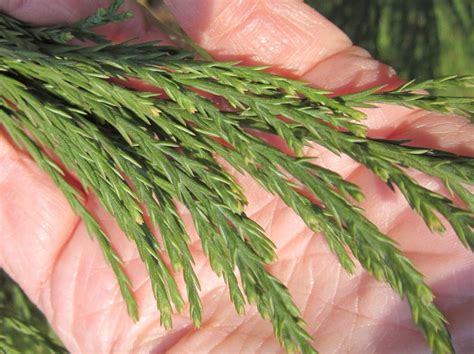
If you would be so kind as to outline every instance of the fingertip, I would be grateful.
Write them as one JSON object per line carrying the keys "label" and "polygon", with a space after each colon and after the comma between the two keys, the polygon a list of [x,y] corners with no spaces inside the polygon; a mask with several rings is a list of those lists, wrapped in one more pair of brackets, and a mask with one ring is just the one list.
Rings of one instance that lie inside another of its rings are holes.
{"label": "fingertip", "polygon": [[376,86],[384,86],[384,90],[389,90],[401,86],[404,82],[397,75],[395,70],[391,67],[376,60],[365,50],[356,46],[352,46],[318,63],[302,76],[303,80],[314,84],[319,87],[339,95],[363,91]]}
{"label": "fingertip", "polygon": [[271,65],[283,74],[294,76],[299,76],[318,62],[350,46],[351,42],[347,36],[329,21],[302,2],[284,0],[272,1],[265,0],[257,1],[232,1],[224,2],[216,0],[207,0],[196,2],[185,0],[166,1],[169,7],[185,30],[201,45],[219,60],[238,60],[248,65],[257,64]]}
{"label": "fingertip", "polygon": [[368,52],[361,48],[353,46],[350,40],[341,30],[320,14],[302,1],[290,0],[231,1],[205,0],[199,2],[187,0],[167,0],[166,2],[185,30],[218,60],[240,61],[245,65],[270,65],[273,73],[306,81],[313,85],[340,94],[352,93],[380,85],[385,85],[385,89],[393,89],[404,83],[392,68],[372,58]]}

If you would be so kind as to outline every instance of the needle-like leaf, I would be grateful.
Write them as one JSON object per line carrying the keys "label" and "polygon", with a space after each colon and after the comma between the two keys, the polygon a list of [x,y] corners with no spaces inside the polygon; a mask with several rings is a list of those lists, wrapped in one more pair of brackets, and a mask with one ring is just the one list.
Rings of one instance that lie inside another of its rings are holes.
{"label": "needle-like leaf", "polygon": [[[407,201],[433,231],[442,232],[445,228],[441,216],[449,222],[463,244],[474,249],[474,197],[466,186],[474,184],[474,159],[429,149],[408,147],[401,142],[370,139],[363,123],[365,115],[357,109],[381,102],[472,116],[474,104],[471,98],[436,97],[419,93],[423,90],[455,85],[472,85],[473,77],[451,77],[418,83],[411,82],[393,91],[381,93],[376,89],[341,97],[333,97],[304,83],[268,74],[261,68],[249,68],[230,63],[198,61],[177,48],[159,47],[154,43],[113,44],[93,32],[94,26],[124,19],[130,15],[116,13],[121,1],[114,1],[111,6],[71,27],[60,26],[35,28],[0,14],[0,123],[17,143],[51,176],[100,245],[105,257],[112,266],[131,317],[139,317],[132,287],[108,238],[86,207],[84,196],[66,182],[63,170],[51,161],[40,146],[46,147],[55,153],[67,169],[73,170],[88,193],[92,191],[136,247],[147,268],[163,326],[172,327],[172,314],[184,307],[184,300],[175,280],[180,273],[185,283],[190,315],[197,327],[202,321],[199,279],[193,269],[194,261],[188,245],[190,237],[174,203],[179,202],[189,210],[212,269],[224,279],[237,312],[244,313],[246,303],[255,304],[263,318],[270,320],[279,341],[290,352],[315,352],[299,311],[285,286],[264,268],[276,258],[275,246],[260,227],[245,214],[246,199],[242,188],[220,163],[217,156],[240,172],[245,172],[294,210],[313,231],[323,233],[331,249],[348,272],[353,272],[355,259],[377,279],[385,281],[409,302],[414,322],[421,328],[435,353],[449,353],[453,350],[445,319],[433,303],[433,294],[411,262],[397,248],[395,242],[378,230],[355,204],[364,198],[360,188],[303,156],[305,146],[317,144],[339,154],[345,154],[370,169],[385,182],[401,191]],[[452,194],[465,201],[465,208],[447,198],[425,188],[407,174],[407,167],[441,179]],[[164,98],[127,88],[123,85],[130,77],[162,89]],[[264,138],[268,133],[279,137],[292,153],[288,153],[268,144]],[[66,44],[72,38],[90,41],[87,47]],[[210,96],[226,100],[225,107],[217,106]]]}

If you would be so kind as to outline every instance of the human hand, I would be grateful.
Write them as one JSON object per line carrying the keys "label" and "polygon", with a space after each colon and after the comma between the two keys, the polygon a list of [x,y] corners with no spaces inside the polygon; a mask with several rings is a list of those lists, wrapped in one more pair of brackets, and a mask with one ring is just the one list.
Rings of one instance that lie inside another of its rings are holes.
{"label": "human hand", "polygon": [[[97,216],[125,261],[135,289],[140,308],[141,321],[134,323],[129,319],[113,274],[104,261],[98,245],[88,237],[85,227],[72,212],[61,193],[47,176],[3,134],[0,138],[0,234],[0,263],[45,313],[71,352],[276,352],[281,350],[273,335],[270,324],[261,320],[255,308],[249,307],[246,316],[238,317],[230,303],[225,285],[212,272],[191,228],[197,275],[201,279],[204,310],[203,328],[195,330],[186,315],[175,315],[173,331],[166,331],[161,328],[146,272],[134,248],[92,195],[88,199],[88,207]],[[344,273],[322,237],[309,231],[297,216],[278,199],[267,193],[248,177],[238,176],[249,197],[248,214],[263,227],[278,247],[279,260],[270,267],[271,271],[289,287],[315,339],[315,346],[322,352],[408,352],[424,352],[428,350],[420,332],[412,325],[408,308],[387,285],[377,282],[360,269],[352,277]],[[262,1],[175,0],[168,2],[184,28],[217,59],[239,59],[248,64],[270,64],[277,73],[301,78],[317,86],[343,93],[385,83],[394,86],[400,83],[390,68],[373,60],[362,49],[353,47],[347,37],[302,2],[294,0]],[[317,147],[307,150],[308,155],[318,156],[318,163],[335,170],[362,187],[367,199],[362,205],[368,217],[399,243],[401,248],[424,274],[438,297],[437,302],[447,315],[458,352],[473,352],[474,337],[470,331],[474,317],[474,280],[469,276],[474,268],[473,255],[464,249],[450,230],[443,238],[429,232],[419,217],[412,212],[399,194],[395,194],[369,172],[347,158],[339,158]],[[367,110],[371,136],[411,139],[415,145],[430,146],[464,154],[474,154],[472,145],[474,129],[461,118],[410,110],[392,106],[384,106],[378,109]],[[77,20],[92,12],[102,1],[0,1],[0,8],[21,19],[43,24]],[[107,31],[115,38],[137,37],[149,39],[164,37],[148,25],[136,6],[130,2],[126,4],[137,14],[133,20],[123,25],[109,27]],[[434,180],[419,176],[431,189],[442,191],[441,185]],[[190,215],[183,215],[187,225],[191,225]]]}

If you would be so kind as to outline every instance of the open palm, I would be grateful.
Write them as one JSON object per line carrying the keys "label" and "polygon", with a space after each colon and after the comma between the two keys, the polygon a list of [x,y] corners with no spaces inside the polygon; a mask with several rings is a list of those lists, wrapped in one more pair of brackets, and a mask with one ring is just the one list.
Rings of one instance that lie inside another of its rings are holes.
{"label": "open palm", "polygon": [[[136,324],[128,317],[115,277],[103,258],[99,245],[89,237],[85,227],[46,173],[42,172],[29,157],[15,147],[0,128],[0,264],[20,285],[45,314],[69,350],[74,353],[140,352],[169,353],[273,353],[282,351],[274,337],[271,325],[260,318],[255,308],[250,307],[243,317],[235,313],[223,281],[214,275],[201,249],[189,215],[183,211],[182,215],[194,240],[191,248],[196,260],[196,272],[201,281],[204,314],[203,327],[196,331],[187,315],[174,315],[174,329],[166,332],[159,324],[159,319],[146,271],[133,244],[129,243],[110,215],[105,212],[93,195],[88,196],[87,206],[98,218],[125,262],[139,303],[141,319]],[[235,174],[245,189],[249,200],[247,214],[262,226],[278,247],[278,259],[269,270],[287,285],[302,313],[321,353],[421,353],[429,351],[421,334],[413,325],[408,307],[388,286],[374,280],[359,267],[352,277],[346,274],[330,251],[323,237],[310,231],[295,213],[280,200],[266,192],[250,177]],[[186,31],[218,60],[242,60],[245,64],[268,64],[278,74],[301,78],[317,86],[341,93],[356,91],[379,84],[397,85],[401,82],[390,68],[372,59],[363,49],[354,47],[343,33],[300,0],[169,0],[168,4]],[[318,163],[334,170],[362,187],[367,199],[361,205],[367,217],[398,242],[400,247],[426,277],[437,296],[437,303],[447,316],[455,347],[459,353],[474,353],[474,277],[474,256],[462,247],[450,229],[443,238],[430,233],[419,217],[414,214],[399,193],[394,193],[370,172],[346,157],[338,157],[319,147],[313,147],[306,154],[318,157]],[[474,128],[460,117],[435,114],[393,106],[366,110],[371,136],[395,139],[411,139],[415,145],[429,146],[467,155],[474,155]],[[74,0],[0,0],[0,10],[27,21],[42,24],[73,22],[89,14],[108,1]],[[147,40],[165,37],[148,24],[135,4],[128,2],[127,7],[135,13],[134,19],[105,29],[111,36],[119,40],[132,37]],[[433,190],[444,192],[437,180],[418,175],[417,179]]]}

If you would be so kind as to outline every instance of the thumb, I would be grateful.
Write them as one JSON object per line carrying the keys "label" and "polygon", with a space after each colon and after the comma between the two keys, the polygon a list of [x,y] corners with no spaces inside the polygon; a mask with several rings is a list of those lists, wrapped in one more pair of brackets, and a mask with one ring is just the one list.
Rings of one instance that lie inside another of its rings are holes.
{"label": "thumb", "polygon": [[178,0],[165,0],[185,31],[216,58],[220,60],[237,60],[247,64],[271,65],[275,73],[300,78],[322,88],[341,93],[356,91],[382,84],[399,85],[401,81],[397,77],[393,69],[371,58],[367,51],[353,46],[349,38],[333,24],[302,1],[293,0],[250,0],[238,1],[204,0],[200,1]]}
{"label": "thumb", "polygon": [[[302,1],[294,0],[231,0],[227,1],[217,0],[192,1],[188,0],[164,0],[185,31],[217,60],[239,61],[247,65],[270,65],[272,73],[303,80],[317,87],[339,94],[359,91],[384,84],[389,88],[399,87],[403,82],[392,68],[372,58],[367,51],[354,45],[347,35],[323,16]],[[411,120],[411,110],[397,106],[381,106],[381,109],[372,109],[367,111],[367,118],[364,122],[372,135],[381,138],[387,138],[402,125]],[[357,164],[346,156],[339,157],[319,146],[311,149],[307,154],[317,156],[324,166],[333,169],[346,176],[353,172]]]}

